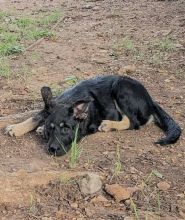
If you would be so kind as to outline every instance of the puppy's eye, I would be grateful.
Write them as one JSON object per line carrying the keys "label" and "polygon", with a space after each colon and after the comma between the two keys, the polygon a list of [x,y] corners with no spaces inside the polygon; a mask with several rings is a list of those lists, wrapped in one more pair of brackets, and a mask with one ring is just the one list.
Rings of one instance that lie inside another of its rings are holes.
{"label": "puppy's eye", "polygon": [[56,126],[52,123],[51,122],[50,126],[53,130],[55,127]]}
{"label": "puppy's eye", "polygon": [[64,134],[69,133],[70,129],[69,127],[63,127],[62,129],[61,127],[61,132],[64,133]]}

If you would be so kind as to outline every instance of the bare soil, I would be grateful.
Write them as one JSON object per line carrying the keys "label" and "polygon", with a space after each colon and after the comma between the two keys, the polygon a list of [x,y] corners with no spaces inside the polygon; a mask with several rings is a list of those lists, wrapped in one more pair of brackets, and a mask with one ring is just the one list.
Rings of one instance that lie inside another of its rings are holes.
{"label": "bare soil", "polygon": [[[185,219],[185,139],[183,134],[179,141],[174,145],[166,147],[157,146],[152,143],[163,134],[155,125],[151,124],[136,131],[131,131],[99,133],[86,137],[80,144],[83,150],[76,167],[72,169],[68,166],[70,153],[63,157],[57,158],[48,155],[45,147],[46,143],[33,132],[19,138],[7,137],[2,129],[0,135],[0,219],[40,219],[44,220],[65,219],[116,219],[148,219],[181,219]],[[79,0],[75,1],[43,0],[32,1],[10,0],[5,1],[1,0],[0,5],[1,9],[24,15],[31,14],[44,10],[51,11],[55,9],[61,9],[64,19],[57,27],[55,39],[45,39],[33,48],[21,55],[12,57],[11,65],[14,71],[13,76],[8,79],[0,78],[0,115],[4,116],[38,108],[42,106],[40,94],[40,88],[44,85],[50,85],[56,92],[61,86],[61,91],[65,88],[63,83],[66,77],[75,76],[79,79],[84,79],[102,74],[115,73],[124,74],[124,65],[136,65],[136,71],[128,74],[142,82],[156,101],[170,113],[183,129],[185,122],[185,4],[184,0],[171,1],[143,0],[138,1],[130,0]],[[135,204],[137,211],[127,202],[116,203],[113,198],[106,194],[104,190],[105,184],[116,183],[129,186],[138,186],[145,182],[146,184],[142,192],[136,192],[132,198]],[[103,189],[95,195],[85,196],[80,192],[77,182],[78,176],[88,171],[96,172],[101,176],[103,183]],[[116,146],[120,147],[122,170],[119,175],[113,177],[116,160]],[[105,204],[93,203],[92,198],[101,194],[109,201]],[[170,189],[163,191],[158,189],[157,184],[160,180],[170,184]],[[161,46],[164,39],[170,39],[173,43],[173,49]],[[24,63],[28,68],[28,74],[18,74]],[[65,182],[60,180],[67,175],[71,175],[73,181]],[[163,175],[150,175],[154,170]],[[36,59],[33,54],[37,54]]]}

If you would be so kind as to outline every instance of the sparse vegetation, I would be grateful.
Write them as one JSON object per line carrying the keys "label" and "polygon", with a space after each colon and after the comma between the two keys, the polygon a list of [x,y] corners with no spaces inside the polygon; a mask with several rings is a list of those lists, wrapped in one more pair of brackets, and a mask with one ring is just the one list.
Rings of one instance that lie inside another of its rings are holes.
{"label": "sparse vegetation", "polygon": [[8,78],[11,74],[11,68],[8,60],[6,59],[8,58],[0,58],[0,76],[2,76]]}
{"label": "sparse vegetation", "polygon": [[79,81],[79,79],[75,76],[69,76],[65,78],[66,83],[71,87],[72,86],[76,85]]}
{"label": "sparse vegetation", "polygon": [[124,49],[128,51],[134,51],[135,49],[133,41],[128,37],[124,37],[121,42],[120,46]]}
{"label": "sparse vegetation", "polygon": [[56,97],[57,96],[64,91],[64,87],[63,89],[60,85],[56,84],[50,84],[49,86],[52,90],[53,95]]}
{"label": "sparse vegetation", "polygon": [[30,194],[30,200],[29,204],[30,202],[29,208],[29,212],[32,214],[34,214],[35,210],[35,200],[33,194]]}
{"label": "sparse vegetation", "polygon": [[116,149],[116,161],[114,165],[114,170],[113,175],[111,179],[111,180],[115,177],[117,177],[120,173],[122,169],[122,166],[120,158],[120,148],[117,144]]}
{"label": "sparse vegetation", "polygon": [[131,207],[132,211],[133,210],[136,220],[140,220],[139,210],[138,209],[133,199],[131,198],[130,197]]}
{"label": "sparse vegetation", "polygon": [[[8,62],[11,58],[10,55],[22,53],[28,45],[41,38],[52,38],[55,36],[55,32],[50,30],[52,25],[56,23],[61,16],[61,12],[57,10],[47,14],[43,13],[36,15],[25,16],[19,17],[19,15],[15,15],[13,16],[9,13],[1,11],[0,14],[0,23],[1,21],[0,30],[0,58],[9,57],[7,60],[7,64],[0,65],[0,76],[6,77],[11,75],[12,71],[8,71]],[[9,72],[9,74],[6,73]]]}
{"label": "sparse vegetation", "polygon": [[75,136],[73,141],[72,144],[70,157],[70,161],[69,163],[71,168],[74,168],[76,165],[77,161],[79,158],[81,154],[82,150],[81,146],[80,148],[79,145],[77,143],[78,136],[79,124],[76,128],[75,132]]}
{"label": "sparse vegetation", "polygon": [[47,15],[40,19],[39,23],[41,24],[39,25],[43,25],[47,27],[51,25],[52,24],[56,23],[61,16],[61,12],[57,10],[54,11],[50,14]]}
{"label": "sparse vegetation", "polygon": [[[147,210],[147,212],[145,214],[145,219],[148,219],[148,215],[147,213],[148,211],[152,211],[153,209],[151,206],[151,201],[156,202],[157,204],[157,209],[156,211],[160,213],[161,208],[161,204],[160,195],[157,189],[156,189],[153,191],[151,191],[152,189],[151,185],[156,181],[156,177],[161,179],[163,176],[160,172],[156,170],[152,170],[146,177],[138,186],[140,188],[141,192],[140,192],[144,202],[143,201],[143,206],[145,206],[145,210]],[[142,219],[137,207],[137,204],[135,203],[133,198],[130,198],[131,206],[131,208],[134,214],[136,219],[138,220]]]}
{"label": "sparse vegetation", "polygon": [[118,59],[120,55],[125,54],[134,54],[136,50],[133,40],[127,36],[125,37],[118,42],[114,43],[113,48],[112,47],[113,51],[110,54],[113,58],[117,60]]}
{"label": "sparse vegetation", "polygon": [[161,39],[157,39],[148,43],[149,44],[145,44],[142,42],[136,42],[132,39],[127,36],[125,37],[119,41],[114,43],[110,55],[114,60],[118,60],[120,57],[124,55],[132,57],[137,62],[143,62],[147,64],[158,65],[156,66],[161,65],[164,61],[167,54],[173,52],[175,48],[175,44],[173,40],[170,39],[170,37],[166,37]]}
{"label": "sparse vegetation", "polygon": [[168,52],[173,50],[174,48],[174,42],[168,37],[165,38],[161,40],[157,40],[156,43],[155,41],[153,47],[157,49],[158,50],[162,51],[163,52]]}
{"label": "sparse vegetation", "polygon": [[161,210],[161,204],[160,195],[158,191],[157,196],[157,200],[158,212],[162,211]]}

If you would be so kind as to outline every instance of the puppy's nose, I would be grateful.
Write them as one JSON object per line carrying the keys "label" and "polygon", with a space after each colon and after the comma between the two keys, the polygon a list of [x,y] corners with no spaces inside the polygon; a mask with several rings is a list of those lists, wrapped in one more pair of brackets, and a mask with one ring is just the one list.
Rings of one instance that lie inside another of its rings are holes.
{"label": "puppy's nose", "polygon": [[55,146],[54,144],[50,146],[49,149],[49,153],[55,155],[59,149],[56,145]]}

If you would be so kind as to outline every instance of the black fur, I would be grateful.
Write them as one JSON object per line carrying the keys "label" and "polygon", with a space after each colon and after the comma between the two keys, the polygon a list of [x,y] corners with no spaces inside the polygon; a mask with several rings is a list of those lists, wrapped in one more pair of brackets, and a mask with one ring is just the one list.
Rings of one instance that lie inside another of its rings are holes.
{"label": "black fur", "polygon": [[[171,144],[176,142],[180,136],[181,130],[178,124],[156,103],[152,99],[142,84],[135,80],[127,77],[110,75],[108,76],[103,76],[83,81],[65,92],[56,98],[52,98],[52,93],[49,87],[43,87],[41,90],[42,95],[45,105],[45,109],[36,117],[40,117],[44,120],[45,126],[45,136],[48,141],[48,148],[50,153],[58,156],[64,154],[70,150],[72,141],[74,140],[76,127],[79,126],[78,133],[78,140],[79,140],[86,135],[96,132],[102,121],[103,120],[108,120],[119,121],[122,119],[122,115],[126,115],[130,121],[130,129],[139,129],[140,126],[146,124],[152,114],[156,123],[165,133],[166,137],[156,142],[161,145]],[[115,107],[115,100],[121,112]]]}

